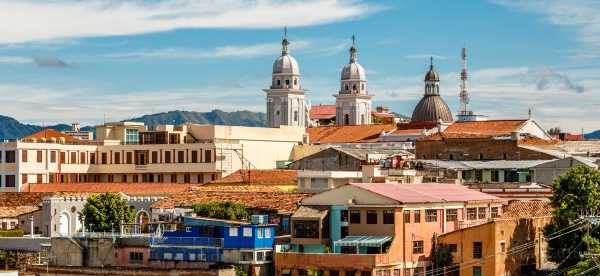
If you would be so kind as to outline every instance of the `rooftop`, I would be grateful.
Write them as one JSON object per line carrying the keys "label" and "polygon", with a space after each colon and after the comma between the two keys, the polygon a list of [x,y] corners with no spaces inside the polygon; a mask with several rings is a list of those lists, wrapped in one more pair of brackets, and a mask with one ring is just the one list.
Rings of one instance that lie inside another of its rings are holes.
{"label": "rooftop", "polygon": [[71,143],[77,143],[77,142],[81,143],[83,141],[73,136],[66,134],[56,130],[48,128],[32,134],[28,136],[22,138],[23,141],[33,141],[31,140],[40,141],[46,139],[44,140],[56,139],[56,141],[61,141],[59,140],[64,139],[64,142]]}
{"label": "rooftop", "polygon": [[516,201],[511,203],[508,205],[503,207],[503,213],[501,217],[502,219],[513,218],[526,218],[539,217],[552,216],[553,208],[549,203],[541,201]]}
{"label": "rooftop", "polygon": [[267,184],[272,185],[296,185],[297,177],[297,171],[293,170],[269,169],[264,170],[254,169],[246,170],[248,169],[241,169],[220,179],[211,182],[211,184],[248,184],[263,185]]}
{"label": "rooftop", "polygon": [[216,201],[223,202],[227,201],[242,204],[251,209],[271,210],[281,213],[293,213],[298,207],[298,203],[310,194],[283,192],[270,187],[242,186],[223,186],[221,187],[200,187],[192,191],[176,194],[164,199],[158,201],[153,204],[151,208],[175,208],[179,207],[188,208],[195,204],[207,203]]}
{"label": "rooftop", "polygon": [[327,126],[311,127],[306,129],[306,133],[308,134],[310,143],[319,143],[323,144],[332,143],[359,143],[369,139],[378,138],[381,133],[391,131],[395,129],[397,125],[391,124],[376,124],[374,125],[367,125]]}
{"label": "rooftop", "polygon": [[336,117],[336,107],[333,103],[333,105],[315,105],[311,106],[310,113],[309,115],[311,120],[326,119],[332,119]]}
{"label": "rooftop", "polygon": [[524,119],[517,119],[515,120],[498,120],[476,121],[464,121],[456,122],[448,126],[443,132],[444,135],[449,134],[477,134],[481,135],[492,136],[511,135],[511,133],[518,131],[521,126],[528,121]]}
{"label": "rooftop", "polygon": [[187,191],[198,185],[192,184],[158,183],[79,183],[77,184],[30,184],[24,187],[22,191],[29,192],[40,193],[60,192],[83,193],[95,193],[120,192],[132,196],[155,196],[168,195]]}
{"label": "rooftop", "polygon": [[350,185],[381,195],[400,202],[404,204],[409,203],[429,203],[452,202],[466,202],[489,201],[501,202],[502,200],[498,197],[472,190],[464,186],[455,184],[436,184],[438,183],[410,184],[380,183],[351,183]]}
{"label": "rooftop", "polygon": [[18,206],[16,207],[0,207],[0,218],[12,218],[25,214],[40,210],[40,206]]}
{"label": "rooftop", "polygon": [[12,192],[0,192],[0,207],[7,207],[30,206],[41,206],[43,197],[50,195],[52,193],[44,192],[34,192],[30,193]]}

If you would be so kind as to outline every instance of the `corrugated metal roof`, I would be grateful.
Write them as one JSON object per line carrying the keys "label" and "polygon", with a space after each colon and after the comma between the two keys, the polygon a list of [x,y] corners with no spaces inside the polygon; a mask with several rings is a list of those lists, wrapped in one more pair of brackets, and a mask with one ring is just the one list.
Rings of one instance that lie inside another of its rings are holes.
{"label": "corrugated metal roof", "polygon": [[431,203],[454,202],[487,201],[501,201],[501,198],[470,189],[464,186],[455,184],[443,184],[435,183],[413,184],[379,183],[353,183],[348,184],[384,196],[402,203]]}
{"label": "corrugated metal roof", "polygon": [[500,160],[478,161],[462,161],[452,160],[448,161],[440,160],[417,160],[417,161],[428,165],[432,167],[440,168],[461,170],[482,169],[522,169],[531,168],[544,163],[548,162],[553,160]]}

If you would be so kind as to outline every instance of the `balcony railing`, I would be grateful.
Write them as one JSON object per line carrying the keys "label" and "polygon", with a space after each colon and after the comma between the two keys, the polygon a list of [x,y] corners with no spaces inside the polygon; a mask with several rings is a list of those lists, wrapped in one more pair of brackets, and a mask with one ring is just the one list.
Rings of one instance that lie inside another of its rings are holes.
{"label": "balcony railing", "polygon": [[216,247],[218,248],[223,247],[223,238],[199,237],[159,237],[150,239],[150,245],[176,245],[197,246]]}

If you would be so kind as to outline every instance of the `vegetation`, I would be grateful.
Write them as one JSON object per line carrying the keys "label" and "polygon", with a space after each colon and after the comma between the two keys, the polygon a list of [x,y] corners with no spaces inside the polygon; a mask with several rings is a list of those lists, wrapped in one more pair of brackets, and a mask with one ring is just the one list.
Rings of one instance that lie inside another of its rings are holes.
{"label": "vegetation", "polygon": [[220,202],[214,201],[202,204],[196,204],[192,206],[193,210],[198,216],[221,219],[234,220],[250,220],[250,214],[247,210],[245,206],[242,204],[230,202]]}
{"label": "vegetation", "polygon": [[11,230],[4,230],[0,231],[0,237],[20,237],[24,236],[24,231],[20,229],[15,229]]}
{"label": "vegetation", "polygon": [[235,276],[247,276],[249,275],[248,271],[247,267],[246,269],[243,265],[236,265],[234,266]]}
{"label": "vegetation", "polygon": [[116,193],[104,193],[102,194],[94,195],[88,198],[83,210],[83,214],[85,217],[85,224],[91,231],[102,232],[107,232],[119,229],[119,225],[122,223],[132,223],[135,215],[134,210],[128,206],[127,201],[121,198],[120,194]]}
{"label": "vegetation", "polygon": [[551,199],[551,204],[555,208],[552,221],[544,230],[546,237],[555,237],[548,241],[548,256],[550,260],[559,264],[559,269],[565,270],[568,275],[598,275],[600,268],[593,268],[596,264],[591,260],[586,258],[584,254],[589,253],[600,254],[600,228],[589,224],[580,222],[580,214],[584,211],[600,211],[600,172],[586,166],[579,166],[571,169],[554,181],[553,185],[554,193]]}
{"label": "vegetation", "polygon": [[550,128],[547,132],[549,133],[547,134],[553,135],[557,135],[561,133],[562,132],[560,128],[561,127],[552,127],[554,128]]}
{"label": "vegetation", "polygon": [[430,257],[431,263],[431,269],[437,272],[433,274],[437,274],[438,269],[446,267],[450,270],[455,264],[452,253],[452,248],[447,244],[437,242],[437,237],[434,233],[432,240],[432,245]]}

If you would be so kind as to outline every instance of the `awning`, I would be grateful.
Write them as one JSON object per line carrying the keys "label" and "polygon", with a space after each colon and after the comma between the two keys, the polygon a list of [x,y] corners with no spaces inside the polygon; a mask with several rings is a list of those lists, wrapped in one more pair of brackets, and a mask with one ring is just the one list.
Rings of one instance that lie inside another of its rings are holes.
{"label": "awning", "polygon": [[340,240],[334,241],[334,246],[358,246],[379,247],[385,243],[393,239],[389,236],[348,236]]}

